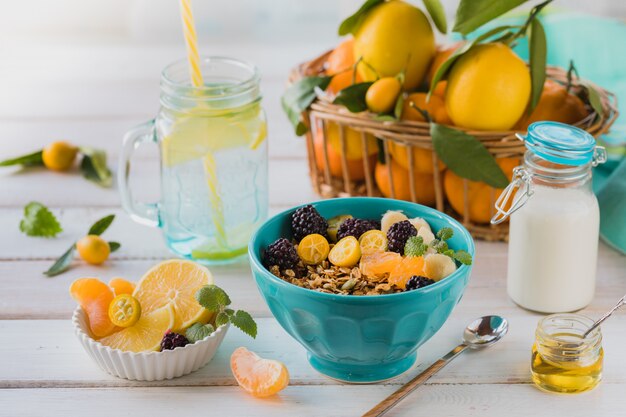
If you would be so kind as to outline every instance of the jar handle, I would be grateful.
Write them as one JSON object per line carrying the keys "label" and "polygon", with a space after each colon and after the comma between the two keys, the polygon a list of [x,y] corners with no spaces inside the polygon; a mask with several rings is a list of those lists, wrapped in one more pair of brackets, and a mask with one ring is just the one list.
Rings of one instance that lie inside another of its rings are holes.
{"label": "jar handle", "polygon": [[133,198],[129,183],[131,164],[131,159],[136,148],[142,143],[156,143],[155,137],[154,120],[151,120],[134,128],[127,132],[123,139],[122,150],[119,160],[118,167],[118,185],[120,192],[122,205],[124,209],[134,221],[148,226],[155,227],[159,226],[157,204],[136,202]]}
{"label": "jar handle", "polygon": [[[490,222],[492,225],[500,224],[516,211],[523,206],[534,193],[531,183],[531,175],[522,167],[516,167],[513,171],[513,178],[511,182],[499,196],[495,203],[496,213],[492,218]],[[514,199],[510,208],[506,210],[506,205],[511,198]],[[518,198],[516,191],[522,189],[523,186],[525,188],[522,194]]]}

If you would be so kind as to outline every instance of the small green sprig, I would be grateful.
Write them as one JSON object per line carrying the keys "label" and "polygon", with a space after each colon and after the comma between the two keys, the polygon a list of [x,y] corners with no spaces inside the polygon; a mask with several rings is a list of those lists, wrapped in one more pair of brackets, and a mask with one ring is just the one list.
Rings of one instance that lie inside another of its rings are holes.
{"label": "small green sprig", "polygon": [[[256,339],[257,331],[257,324],[248,312],[241,310],[234,310],[227,307],[231,304],[230,298],[224,290],[215,285],[205,285],[196,292],[195,297],[199,304],[210,312],[216,313],[215,320],[215,325],[219,327],[229,322],[251,337]],[[186,336],[189,340],[202,340],[196,338],[204,335],[203,338],[212,333],[214,330],[212,325],[204,325],[206,329],[201,329],[196,323],[188,329]]]}
{"label": "small green sprig", "polygon": [[44,205],[38,202],[31,202],[24,207],[24,217],[20,222],[19,227],[22,232],[31,237],[43,237],[47,238],[54,237],[63,230],[59,222],[52,212]]}
{"label": "small green sprig", "polygon": [[437,232],[436,237],[430,244],[425,244],[421,236],[413,236],[408,239],[405,245],[404,252],[406,256],[412,256],[416,257],[423,256],[427,252],[430,247],[438,253],[448,256],[462,264],[467,265],[472,265],[472,256],[467,251],[461,250],[455,251],[449,247],[446,241],[453,237],[454,232],[452,228],[448,227],[444,227]]}
{"label": "small green sprig", "polygon": [[[52,277],[61,274],[69,269],[75,256],[76,247],[76,243],[73,243],[71,247],[62,254],[48,270],[43,273],[49,277]],[[105,232],[112,223],[116,215],[109,215],[99,220],[91,226],[87,234],[90,235],[100,235]],[[119,249],[121,246],[120,242],[108,241],[110,252],[114,252]]]}

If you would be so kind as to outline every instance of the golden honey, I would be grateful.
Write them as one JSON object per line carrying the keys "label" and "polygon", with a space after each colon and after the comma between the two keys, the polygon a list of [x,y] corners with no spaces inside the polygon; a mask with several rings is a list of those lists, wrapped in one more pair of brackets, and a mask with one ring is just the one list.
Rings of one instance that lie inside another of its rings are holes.
{"label": "golden honey", "polygon": [[602,338],[599,328],[583,339],[582,334],[593,324],[593,320],[579,314],[555,314],[542,319],[538,324],[535,343],[532,348],[531,368],[532,380],[541,389],[552,392],[567,393],[579,393],[593,389],[601,381],[604,355],[601,343]]}

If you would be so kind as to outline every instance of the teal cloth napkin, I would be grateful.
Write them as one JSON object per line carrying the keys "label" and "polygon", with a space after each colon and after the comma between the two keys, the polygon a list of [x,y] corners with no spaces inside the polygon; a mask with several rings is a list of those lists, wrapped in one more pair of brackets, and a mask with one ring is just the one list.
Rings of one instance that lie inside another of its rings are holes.
{"label": "teal cloth napkin", "polygon": [[[607,163],[594,169],[593,187],[600,205],[600,234],[603,240],[622,253],[626,255],[626,56],[622,50],[626,42],[626,25],[623,21],[581,14],[552,8],[541,14],[541,21],[545,28],[548,44],[548,64],[568,68],[570,60],[573,60],[580,76],[612,92],[617,96],[620,115],[608,133],[599,139],[607,148],[609,159]],[[504,24],[520,24],[527,18],[527,13],[514,13],[503,17],[483,27],[469,38],[474,37],[494,27]],[[515,47],[515,51],[524,59],[528,59],[528,49],[525,39]]]}

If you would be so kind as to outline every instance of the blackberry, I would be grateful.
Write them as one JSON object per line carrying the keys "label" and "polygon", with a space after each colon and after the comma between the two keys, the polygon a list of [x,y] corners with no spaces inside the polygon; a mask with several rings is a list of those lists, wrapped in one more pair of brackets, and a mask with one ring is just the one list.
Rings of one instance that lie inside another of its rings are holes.
{"label": "blackberry", "polygon": [[168,331],[164,336],[160,344],[161,348],[161,351],[172,350],[178,347],[183,347],[189,343],[189,341],[184,335]]}
{"label": "blackberry", "polygon": [[337,241],[347,236],[353,236],[358,239],[362,234],[368,231],[377,229],[376,224],[374,221],[362,219],[350,218],[342,222],[338,229],[337,234]]}
{"label": "blackberry", "polygon": [[306,205],[296,210],[292,215],[292,230],[294,238],[298,242],[307,235],[312,234],[319,234],[327,238],[328,223],[327,222],[312,205]]}
{"label": "blackberry", "polygon": [[268,268],[277,264],[282,269],[292,269],[299,263],[299,257],[293,244],[287,238],[280,238],[267,247],[264,254],[264,260],[265,264]]}
{"label": "blackberry", "polygon": [[422,276],[415,275],[410,278],[406,285],[405,290],[408,291],[419,289],[435,283],[435,281],[426,277]]}
{"label": "blackberry", "polygon": [[402,255],[404,252],[404,248],[407,241],[411,236],[417,236],[417,229],[411,224],[409,220],[405,220],[393,224],[389,229],[387,233],[388,243],[388,250],[394,252],[398,253]]}

